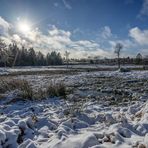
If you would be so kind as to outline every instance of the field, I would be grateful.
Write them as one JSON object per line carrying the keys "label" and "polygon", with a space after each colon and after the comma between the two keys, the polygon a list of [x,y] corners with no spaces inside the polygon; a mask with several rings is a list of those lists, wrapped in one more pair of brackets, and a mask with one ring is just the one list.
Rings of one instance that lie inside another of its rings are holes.
{"label": "field", "polygon": [[148,70],[142,70],[142,66],[125,66],[132,71],[128,72],[121,72],[116,70],[116,66],[73,65],[66,70],[66,66],[44,67],[38,67],[34,68],[30,67],[22,68],[1,68],[0,73],[0,148],[26,148],[101,148],[132,148],[144,148],[148,147],[148,77]]}

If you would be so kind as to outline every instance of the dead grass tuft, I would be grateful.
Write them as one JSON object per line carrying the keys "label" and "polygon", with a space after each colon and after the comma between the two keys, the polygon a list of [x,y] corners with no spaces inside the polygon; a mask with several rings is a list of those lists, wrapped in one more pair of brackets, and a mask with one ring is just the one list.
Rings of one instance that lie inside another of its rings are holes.
{"label": "dead grass tuft", "polygon": [[61,82],[57,83],[54,82],[56,81],[52,81],[52,83],[51,81],[46,90],[46,92],[47,96],[52,97],[57,96],[58,97],[62,97],[66,98],[66,88],[65,84]]}
{"label": "dead grass tuft", "polygon": [[62,82],[56,83],[53,81],[45,88],[43,88],[40,86],[37,88],[36,89],[32,87],[30,83],[26,80],[16,79],[10,79],[10,77],[6,77],[8,78],[0,78],[0,98],[5,98],[11,92],[15,90],[17,90],[17,94],[13,100],[12,101],[12,102],[16,102],[18,99],[18,97],[20,101],[20,99],[27,100],[32,100],[34,99],[39,100],[44,99],[48,97],[59,97],[66,98],[66,87]]}
{"label": "dead grass tuft", "polygon": [[14,90],[19,90],[20,93],[18,95],[19,98],[28,99],[33,99],[33,92],[32,88],[29,83],[29,82],[25,80],[15,79],[9,80],[8,78],[6,79],[7,78],[3,79],[1,77],[0,82],[0,94],[4,94],[4,93],[13,91]]}

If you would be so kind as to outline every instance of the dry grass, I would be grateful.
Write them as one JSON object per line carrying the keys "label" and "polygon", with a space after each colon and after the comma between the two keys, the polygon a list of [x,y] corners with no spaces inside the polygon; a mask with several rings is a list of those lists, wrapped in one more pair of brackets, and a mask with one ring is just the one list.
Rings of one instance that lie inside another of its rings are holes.
{"label": "dry grass", "polygon": [[7,78],[2,77],[4,78],[0,78],[0,98],[4,98],[13,91],[16,90],[18,91],[17,96],[16,95],[14,99],[15,101],[19,100],[17,98],[25,100],[37,100],[35,99],[39,100],[44,99],[50,97],[59,97],[66,98],[66,87],[63,83],[59,82],[60,83],[55,83],[55,81],[53,81],[45,88],[41,88],[41,86],[38,87],[38,89],[34,89],[31,85],[27,80],[15,79],[10,79],[10,77],[5,77]]}
{"label": "dry grass", "polygon": [[46,98],[47,97],[46,92],[47,91],[41,88],[39,88],[35,91],[34,92],[34,98],[38,100],[41,100]]}
{"label": "dry grass", "polygon": [[33,91],[28,81],[24,80],[12,79],[11,80],[8,78],[2,79],[1,77],[0,82],[0,94],[5,94],[6,92],[10,92],[14,90],[19,90],[20,92],[18,95],[19,98],[29,99],[33,99]]}
{"label": "dry grass", "polygon": [[46,90],[46,92],[47,96],[52,97],[57,96],[58,97],[62,97],[66,98],[66,88],[65,84],[61,82],[57,83],[54,82],[56,81],[52,81],[52,83],[51,81]]}
{"label": "dry grass", "polygon": [[33,99],[34,95],[33,90],[29,83],[28,82],[28,81],[23,80],[20,86],[21,93],[21,97],[25,99],[31,99],[29,100]]}
{"label": "dry grass", "polygon": [[[1,78],[0,81],[0,93],[5,93],[6,91],[10,91],[20,88],[21,89],[25,88],[29,86],[28,82],[24,80],[12,79],[11,80],[8,76],[8,78]],[[25,86],[26,85],[28,86]]]}

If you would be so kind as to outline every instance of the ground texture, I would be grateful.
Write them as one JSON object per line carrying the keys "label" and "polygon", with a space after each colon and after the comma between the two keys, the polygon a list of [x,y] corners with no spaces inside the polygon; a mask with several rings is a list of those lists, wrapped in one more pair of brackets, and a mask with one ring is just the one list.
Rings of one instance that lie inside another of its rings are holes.
{"label": "ground texture", "polygon": [[98,72],[83,72],[75,74],[66,75],[62,74],[48,75],[50,74],[38,75],[27,75],[13,76],[16,79],[24,79],[30,82],[32,87],[35,89],[42,86],[44,88],[52,80],[61,82],[65,84],[67,88],[67,99],[59,97],[45,98],[47,99],[28,101],[30,100],[17,100],[13,101],[14,96],[16,95],[17,91],[10,91],[6,92],[5,98],[1,99],[0,104],[0,147],[5,148],[37,148],[97,148],[129,148],[133,147],[138,148],[144,148],[148,147],[148,75],[148,71],[135,71],[123,73],[116,71],[102,71]]}

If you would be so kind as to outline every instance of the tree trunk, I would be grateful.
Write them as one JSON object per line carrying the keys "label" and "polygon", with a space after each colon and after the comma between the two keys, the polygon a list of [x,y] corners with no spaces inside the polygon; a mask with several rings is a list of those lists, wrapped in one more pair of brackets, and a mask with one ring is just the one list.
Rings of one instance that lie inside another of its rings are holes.
{"label": "tree trunk", "polygon": [[67,60],[67,70],[68,68],[68,58]]}
{"label": "tree trunk", "polygon": [[120,57],[118,55],[118,69],[120,69]]}

